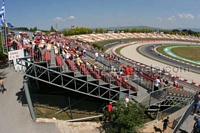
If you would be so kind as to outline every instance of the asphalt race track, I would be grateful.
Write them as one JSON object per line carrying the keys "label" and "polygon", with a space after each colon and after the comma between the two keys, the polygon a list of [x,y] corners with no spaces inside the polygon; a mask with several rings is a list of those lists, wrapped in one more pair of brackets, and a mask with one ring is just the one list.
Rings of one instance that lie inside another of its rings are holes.
{"label": "asphalt race track", "polygon": [[[200,74],[200,68],[198,68],[198,67],[183,63],[179,61],[173,60],[161,55],[160,55],[156,52],[153,50],[152,52],[152,49],[155,45],[155,47],[157,46],[161,46],[162,44],[165,45],[187,45],[189,44],[184,44],[178,43],[180,44],[176,43],[172,44],[163,43],[159,44],[155,44],[151,43],[153,44],[149,44],[141,46],[139,50],[140,50],[140,52],[149,57],[161,62],[172,66],[176,66],[180,68],[185,68],[187,71],[189,67],[189,71],[190,71]],[[193,43],[192,45],[194,45]]]}

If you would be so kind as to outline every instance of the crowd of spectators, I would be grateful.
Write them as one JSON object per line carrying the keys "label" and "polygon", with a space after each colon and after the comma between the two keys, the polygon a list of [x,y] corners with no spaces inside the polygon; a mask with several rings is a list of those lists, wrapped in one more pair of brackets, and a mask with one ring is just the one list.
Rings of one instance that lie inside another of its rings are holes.
{"label": "crowd of spectators", "polygon": [[[62,58],[56,58],[60,60],[59,66],[65,64],[59,59],[63,58],[66,63],[71,70],[75,70],[80,69],[82,74],[91,74],[95,78],[101,79],[111,85],[122,86],[127,89],[131,89],[134,91],[138,91],[137,87],[130,84],[129,83],[136,74],[140,79],[148,80],[153,83],[154,87],[151,91],[156,91],[161,88],[162,89],[165,87],[172,85],[167,81],[169,80],[164,79],[159,75],[154,72],[147,73],[134,66],[126,65],[120,62],[120,58],[112,54],[102,52],[96,49],[91,45],[86,43],[78,42],[74,40],[68,38],[59,33],[46,34],[42,32],[36,32],[30,36],[26,33],[19,32],[16,36],[14,32],[10,32],[7,37],[7,41],[4,44],[4,46],[8,46],[8,51],[23,49],[25,56],[33,56],[35,62],[46,60],[45,51],[51,52],[52,48],[53,48],[55,55]],[[109,64],[109,69],[106,70],[97,65],[98,61],[102,61],[102,59],[113,63]],[[94,54],[94,63],[88,58],[87,54],[88,50]],[[173,87],[179,88],[178,84],[175,79],[174,82]]]}

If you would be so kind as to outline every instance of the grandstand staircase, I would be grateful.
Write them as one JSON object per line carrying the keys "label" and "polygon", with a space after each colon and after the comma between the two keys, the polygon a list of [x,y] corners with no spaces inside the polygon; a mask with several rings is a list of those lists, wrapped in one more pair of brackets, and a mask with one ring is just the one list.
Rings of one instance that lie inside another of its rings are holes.
{"label": "grandstand staircase", "polygon": [[147,112],[155,112],[164,110],[168,108],[177,106],[177,108],[178,108],[184,104],[186,105],[191,101],[193,97],[192,93],[189,93],[189,92],[186,94],[180,93],[184,90],[180,90],[178,91],[176,90],[172,92],[171,90],[176,89],[174,88],[168,88],[155,92],[153,92],[146,96],[140,103],[141,104],[147,108]]}

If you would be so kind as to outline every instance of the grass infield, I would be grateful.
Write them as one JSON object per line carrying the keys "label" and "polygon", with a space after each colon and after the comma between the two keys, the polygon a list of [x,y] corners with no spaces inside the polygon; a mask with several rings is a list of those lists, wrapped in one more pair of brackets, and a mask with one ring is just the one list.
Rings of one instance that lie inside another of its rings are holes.
{"label": "grass infield", "polygon": [[191,47],[187,46],[189,47],[182,47],[174,48],[171,50],[173,53],[177,55],[185,58],[188,59],[195,61],[200,61],[200,47]]}
{"label": "grass infield", "polygon": [[[200,60],[200,46],[179,46],[181,47],[176,47],[171,49],[171,50],[174,54],[187,59],[199,62]],[[158,52],[163,54],[164,55],[169,56],[173,58],[176,58],[172,56],[171,56],[164,52],[164,48],[168,47],[170,46],[159,46],[161,47],[157,47],[156,49]],[[179,58],[178,60],[180,60]],[[191,64],[193,64],[192,62]]]}

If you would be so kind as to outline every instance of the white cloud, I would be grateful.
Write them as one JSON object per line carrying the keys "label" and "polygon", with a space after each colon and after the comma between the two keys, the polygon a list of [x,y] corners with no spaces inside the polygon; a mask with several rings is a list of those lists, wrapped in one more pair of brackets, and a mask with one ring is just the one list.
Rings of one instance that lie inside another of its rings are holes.
{"label": "white cloud", "polygon": [[194,19],[194,16],[192,14],[188,13],[181,13],[183,14],[178,14],[179,18],[182,19]]}
{"label": "white cloud", "polygon": [[62,21],[63,19],[59,17],[55,17],[57,18],[54,18],[54,20],[58,21]]}
{"label": "white cloud", "polygon": [[64,18],[58,17],[54,18],[55,21],[65,21],[75,19],[75,17],[73,16],[69,16],[68,18]]}
{"label": "white cloud", "polygon": [[69,19],[75,19],[75,17],[74,16],[70,16],[70,17],[67,18]]}
{"label": "white cloud", "polygon": [[172,17],[168,17],[167,20],[172,21],[176,20],[175,19],[175,16],[170,16]]}

